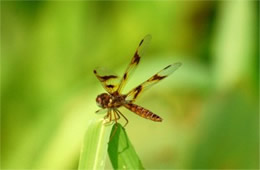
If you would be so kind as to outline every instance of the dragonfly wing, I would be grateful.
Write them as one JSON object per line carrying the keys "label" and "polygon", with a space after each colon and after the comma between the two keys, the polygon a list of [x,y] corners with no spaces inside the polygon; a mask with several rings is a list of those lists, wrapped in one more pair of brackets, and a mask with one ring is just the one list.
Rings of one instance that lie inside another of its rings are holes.
{"label": "dragonfly wing", "polygon": [[118,88],[119,83],[120,81],[120,77],[113,73],[109,70],[104,68],[96,68],[94,71],[94,73],[99,80],[106,91],[111,94],[115,92]]}
{"label": "dragonfly wing", "polygon": [[129,79],[130,77],[133,73],[140,61],[140,60],[144,53],[148,45],[152,38],[151,35],[148,34],[143,38],[139,44],[139,45],[130,63],[125,71],[125,72],[121,80],[118,89],[116,90],[120,93],[124,87],[126,83]]}
{"label": "dragonfly wing", "polygon": [[127,94],[126,100],[131,101],[135,101],[140,94],[151,87],[167,77],[175,71],[181,66],[181,63],[175,63],[170,65],[169,65],[160,71],[144,82],[138,86],[133,89],[128,93]]}

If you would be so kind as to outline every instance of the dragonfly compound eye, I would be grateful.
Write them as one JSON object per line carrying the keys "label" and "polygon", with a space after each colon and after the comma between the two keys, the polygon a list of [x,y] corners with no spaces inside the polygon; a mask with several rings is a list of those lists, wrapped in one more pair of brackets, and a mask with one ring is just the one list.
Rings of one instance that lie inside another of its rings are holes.
{"label": "dragonfly compound eye", "polygon": [[96,99],[96,102],[98,106],[102,108],[106,108],[108,105],[110,97],[108,94],[105,93],[101,93],[103,94],[98,95]]}

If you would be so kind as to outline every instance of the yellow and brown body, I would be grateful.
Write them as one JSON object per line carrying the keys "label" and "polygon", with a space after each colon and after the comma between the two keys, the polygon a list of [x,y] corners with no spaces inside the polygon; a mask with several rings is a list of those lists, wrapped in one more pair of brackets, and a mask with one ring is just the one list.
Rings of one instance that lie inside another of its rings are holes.
{"label": "yellow and brown body", "polygon": [[106,93],[101,93],[103,94],[98,95],[96,99],[97,104],[101,107],[104,108],[108,108],[114,110],[112,109],[118,110],[116,109],[122,106],[123,106],[130,110],[131,111],[144,118],[157,122],[161,122],[162,120],[162,118],[148,110],[142,107],[132,103],[125,100],[125,95],[119,95],[116,93],[115,93],[111,95]]}
{"label": "yellow and brown body", "polygon": [[127,96],[123,95],[119,95],[118,93],[109,94],[107,93],[103,93],[99,95],[98,95],[96,99],[97,104],[102,108],[117,108],[121,106],[125,103],[125,97]]}
{"label": "yellow and brown body", "polygon": [[131,103],[126,103],[128,104],[124,104],[125,107],[131,111],[142,117],[153,121],[160,122],[162,121],[162,118],[155,114],[150,111],[149,110],[135,104]]}

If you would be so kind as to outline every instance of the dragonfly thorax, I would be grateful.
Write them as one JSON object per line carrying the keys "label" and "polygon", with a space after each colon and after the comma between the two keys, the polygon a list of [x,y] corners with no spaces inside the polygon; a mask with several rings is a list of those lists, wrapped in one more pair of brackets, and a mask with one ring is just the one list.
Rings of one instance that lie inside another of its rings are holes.
{"label": "dragonfly thorax", "polygon": [[105,93],[101,93],[103,94],[98,95],[96,99],[97,105],[102,108],[116,108],[122,106],[125,102],[125,96],[123,96],[115,94],[109,95],[111,94]]}

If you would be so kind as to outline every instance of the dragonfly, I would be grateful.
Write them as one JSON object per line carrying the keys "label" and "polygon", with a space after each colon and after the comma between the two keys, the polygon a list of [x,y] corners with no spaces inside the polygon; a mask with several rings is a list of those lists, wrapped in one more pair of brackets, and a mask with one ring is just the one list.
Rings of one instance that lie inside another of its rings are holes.
{"label": "dragonfly", "polygon": [[132,75],[140,62],[140,60],[152,38],[150,34],[148,34],[142,39],[137,48],[132,58],[130,63],[126,69],[122,77],[120,77],[115,74],[104,72],[102,73],[101,69],[95,69],[94,73],[106,91],[106,93],[99,94],[96,98],[96,103],[101,108],[95,112],[98,113],[106,113],[104,119],[109,122],[113,122],[117,123],[121,116],[125,119],[126,123],[124,124],[124,128],[128,124],[128,120],[125,115],[120,112],[119,107],[124,107],[136,114],[144,118],[157,122],[162,122],[163,119],[159,116],[151,111],[139,105],[135,104],[136,99],[145,91],[154,85],[166,78],[178,69],[182,64],[179,62],[171,64],[167,66],[139,85],[131,90],[127,94],[122,94],[122,91],[129,79]]}

